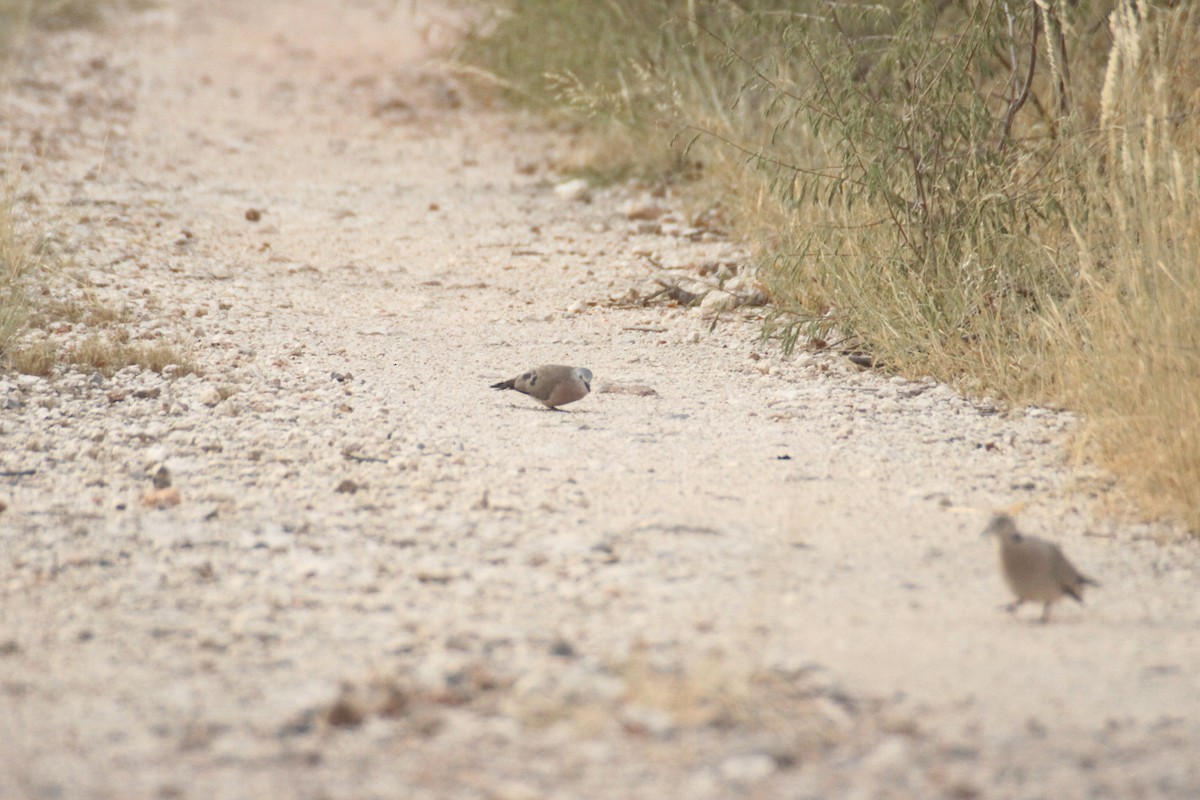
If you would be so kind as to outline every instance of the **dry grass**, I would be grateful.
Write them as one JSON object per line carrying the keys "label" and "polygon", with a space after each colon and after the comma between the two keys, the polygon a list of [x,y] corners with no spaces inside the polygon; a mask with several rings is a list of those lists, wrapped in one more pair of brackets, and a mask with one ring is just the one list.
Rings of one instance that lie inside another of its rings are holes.
{"label": "dry grass", "polygon": [[96,24],[100,20],[103,7],[114,5],[113,0],[0,0],[0,58],[6,59],[12,56],[15,49],[31,26],[50,28],[62,28]]}
{"label": "dry grass", "polygon": [[83,325],[89,328],[103,328],[132,322],[133,315],[127,306],[106,302],[86,286],[76,285],[74,296],[68,297],[52,296],[40,298],[29,317],[29,326],[36,328],[45,329],[60,323],[69,323],[73,325]]}
{"label": "dry grass", "polygon": [[175,376],[198,372],[193,358],[179,346],[162,340],[146,343],[130,342],[118,333],[107,335],[93,335],[67,350],[62,359],[78,368],[99,372],[107,377],[126,367],[135,366],[141,369],[161,373],[169,367],[173,367]]}
{"label": "dry grass", "polygon": [[[160,372],[174,364],[177,375],[197,372],[194,360],[181,346],[165,341],[130,343],[127,325],[133,320],[129,308],[106,301],[95,294],[84,277],[41,244],[46,236],[34,233],[35,222],[21,223],[11,200],[19,194],[11,189],[4,192],[10,201],[0,208],[0,368],[20,373],[47,376],[58,366],[70,366],[110,374],[129,366]],[[97,332],[75,345],[63,345],[52,336],[79,324]],[[51,337],[29,337],[28,331],[46,331]]]}
{"label": "dry grass", "polygon": [[9,186],[0,190],[4,198],[0,203],[0,357],[4,356],[29,318],[32,307],[30,288],[33,283],[49,271],[50,265],[44,253],[40,252],[31,234],[20,229],[13,207],[15,193]]}
{"label": "dry grass", "polygon": [[754,246],[776,307],[767,331],[789,348],[811,333],[852,340],[906,375],[936,375],[974,393],[1074,407],[1086,414],[1080,449],[1126,476],[1149,512],[1179,514],[1200,531],[1200,171],[1200,131],[1194,112],[1200,93],[1200,14],[1191,4],[1086,0],[1076,3],[921,2],[829,3],[806,0],[704,4],[683,0],[576,4],[560,0],[509,0],[462,55],[516,100],[566,113],[601,137],[619,127],[623,140],[614,161],[594,167],[601,174],[656,170],[672,180],[704,166],[694,192],[716,204]]}
{"label": "dry grass", "polygon": [[9,368],[18,373],[46,377],[52,374],[54,368],[61,360],[58,345],[50,340],[42,340],[14,348],[6,354],[5,360]]}
{"label": "dry grass", "polygon": [[1125,477],[1151,512],[1182,516],[1194,530],[1200,530],[1200,159],[1200,122],[1193,113],[1200,90],[1200,12],[1189,6],[1170,12],[1137,15],[1130,7],[1114,15],[1112,47],[1098,111],[1102,147],[1088,165],[1087,184],[1091,188],[1071,214],[1077,257],[1078,306],[1062,308],[1052,319],[1059,347],[1055,367],[1063,376],[1067,400],[1087,415],[1079,446]]}

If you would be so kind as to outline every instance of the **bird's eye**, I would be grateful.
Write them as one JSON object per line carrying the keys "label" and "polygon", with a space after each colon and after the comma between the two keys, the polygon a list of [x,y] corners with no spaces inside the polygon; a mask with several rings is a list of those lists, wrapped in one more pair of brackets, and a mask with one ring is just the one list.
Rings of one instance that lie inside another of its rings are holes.
{"label": "bird's eye", "polygon": [[534,372],[529,372],[522,375],[523,379],[527,381],[531,386],[536,384],[537,378],[537,374]]}

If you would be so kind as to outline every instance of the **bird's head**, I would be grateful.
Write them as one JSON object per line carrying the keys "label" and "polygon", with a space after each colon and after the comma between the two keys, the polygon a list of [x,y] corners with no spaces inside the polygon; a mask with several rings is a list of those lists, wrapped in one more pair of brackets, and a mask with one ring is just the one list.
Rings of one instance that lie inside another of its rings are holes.
{"label": "bird's head", "polygon": [[1010,540],[1019,536],[1015,522],[1012,517],[1006,514],[998,514],[993,516],[989,523],[981,535],[985,537],[994,536],[1002,540]]}

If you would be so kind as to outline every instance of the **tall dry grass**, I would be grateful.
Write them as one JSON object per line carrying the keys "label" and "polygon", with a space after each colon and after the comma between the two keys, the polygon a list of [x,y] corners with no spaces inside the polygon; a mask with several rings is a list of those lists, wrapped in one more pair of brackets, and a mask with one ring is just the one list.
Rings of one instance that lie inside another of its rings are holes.
{"label": "tall dry grass", "polygon": [[1115,9],[1110,20],[1112,43],[1099,95],[1097,148],[1087,163],[1086,186],[1069,215],[1074,239],[1078,310],[1053,319],[1059,340],[1064,343],[1055,366],[1062,375],[1067,401],[1086,415],[1081,446],[1134,485],[1150,512],[1179,515],[1200,531],[1200,117],[1200,10],[1189,4],[1157,9],[1144,2]]}
{"label": "tall dry grass", "polygon": [[20,232],[13,208],[13,191],[5,186],[0,192],[3,198],[0,202],[0,357],[4,356],[23,327],[31,311],[30,285],[45,264],[28,232]]}
{"label": "tall dry grass", "polygon": [[561,0],[508,0],[462,53],[475,69],[491,70],[510,98],[565,115],[603,139],[619,129],[622,145],[598,173],[653,173],[666,180],[693,179],[693,190],[722,208],[754,246],[776,307],[767,332],[791,347],[804,333],[850,338],[905,375],[931,374],[965,388],[1018,401],[1064,403],[1086,414],[1080,446],[1130,479],[1150,512],[1180,513],[1200,531],[1200,370],[1197,196],[1200,186],[1195,110],[1200,89],[1200,14],[1188,3],[1111,0],[892,0],[886,2],[623,0],[584,5]]}
{"label": "tall dry grass", "polygon": [[114,0],[0,0],[0,59],[6,60],[12,56],[14,51],[31,26],[54,28],[62,28],[97,24],[102,17],[103,7],[114,5]]}

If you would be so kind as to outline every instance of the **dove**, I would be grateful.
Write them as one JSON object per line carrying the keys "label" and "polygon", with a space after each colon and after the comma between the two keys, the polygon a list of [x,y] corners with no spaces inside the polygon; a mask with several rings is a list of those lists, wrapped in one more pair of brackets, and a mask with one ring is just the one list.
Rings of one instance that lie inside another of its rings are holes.
{"label": "dove", "polygon": [[536,399],[551,410],[559,410],[558,407],[581,399],[589,393],[593,373],[587,368],[558,365],[543,365],[528,371],[515,378],[491,385],[491,388],[500,390],[511,389],[524,393]]}
{"label": "dove", "polygon": [[1083,575],[1071,564],[1058,546],[1051,542],[1019,532],[1013,519],[1006,514],[994,516],[982,535],[996,537],[1000,543],[1000,563],[1005,580],[1017,599],[1006,608],[1013,613],[1025,601],[1044,603],[1041,619],[1043,623],[1049,621],[1051,605],[1066,595],[1081,603],[1083,588],[1087,585],[1099,586],[1097,582]]}

